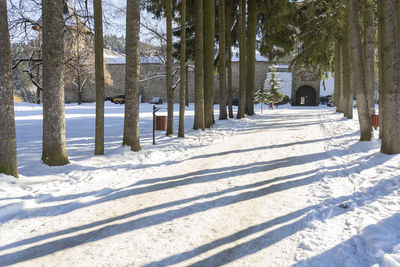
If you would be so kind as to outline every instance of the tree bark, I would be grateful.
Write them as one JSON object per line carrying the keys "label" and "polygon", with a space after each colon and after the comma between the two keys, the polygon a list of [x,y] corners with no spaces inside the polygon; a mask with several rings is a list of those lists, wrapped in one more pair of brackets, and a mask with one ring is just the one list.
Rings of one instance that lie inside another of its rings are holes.
{"label": "tree bark", "polygon": [[139,89],[140,67],[140,52],[139,48],[140,36],[139,34],[140,30],[140,0],[132,0],[127,2],[126,31],[126,60],[125,93],[126,97],[125,106],[124,129],[123,146],[129,146],[132,151],[137,151],[141,150],[139,134]]}
{"label": "tree bark", "polygon": [[380,35],[382,39],[382,68],[383,88],[381,98],[383,98],[382,110],[383,114],[382,123],[382,136],[381,151],[386,154],[395,154],[400,153],[400,69],[400,64],[396,36],[396,0],[380,0],[378,5],[381,10],[380,15],[382,34]]}
{"label": "tree bark", "polygon": [[366,89],[368,104],[369,115],[375,114],[375,33],[374,18],[373,3],[369,0],[365,0],[364,9],[364,41],[363,46],[364,56]]}
{"label": "tree bark", "polygon": [[226,14],[226,23],[227,27],[226,32],[226,38],[227,48],[226,46],[227,54],[226,52],[227,58],[227,80],[228,108],[229,118],[233,118],[234,117],[233,113],[232,102],[232,66],[231,62],[232,56],[232,49],[231,51],[232,41],[231,33],[232,25],[232,1],[226,1]]}
{"label": "tree bark", "polygon": [[346,25],[344,41],[343,48],[343,87],[344,95],[343,93],[344,99],[344,116],[349,119],[353,119],[353,98],[352,77],[352,72],[350,56],[350,41],[351,37],[350,34],[350,22],[349,24],[350,16],[346,13]]}
{"label": "tree bark", "polygon": [[219,94],[219,119],[222,120],[227,119],[227,113],[226,104],[227,100],[226,81],[226,48],[225,29],[226,25],[225,16],[225,0],[219,0],[218,4],[219,12],[219,18],[218,16],[219,24],[219,83],[220,87]]}
{"label": "tree bark", "polygon": [[66,150],[65,123],[64,89],[63,78],[64,39],[63,1],[43,0],[42,5],[43,37],[43,43],[42,47],[43,55],[43,126],[42,161],[49,166],[58,166],[68,164],[69,162]]}
{"label": "tree bark", "polygon": [[336,40],[335,43],[335,59],[334,80],[334,103],[336,107],[336,111],[342,113],[343,113],[342,105],[340,97],[341,91],[342,90],[341,85],[341,70],[342,66],[341,61],[340,40]]}
{"label": "tree bark", "polygon": [[[378,54],[379,82],[378,98],[379,114],[379,139],[382,139],[383,133],[382,128],[383,114],[384,116],[383,109],[383,94],[384,96],[383,87],[384,87],[383,74],[384,69],[383,66],[383,49],[382,45],[383,35],[383,21],[382,8],[378,8]],[[380,5],[383,3],[380,1],[378,1],[378,5]]]}
{"label": "tree bark", "polygon": [[250,115],[254,115],[254,102],[255,80],[255,76],[256,54],[256,37],[257,29],[258,7],[257,0],[248,0],[248,26],[247,45],[246,49],[247,49],[246,82],[247,86],[246,91],[246,114]]}
{"label": "tree bark", "polygon": [[95,144],[95,148],[94,155],[104,155],[104,99],[105,95],[104,90],[104,68],[103,37],[102,14],[102,0],[94,0],[94,16],[95,38],[95,75],[96,97],[96,117]]}
{"label": "tree bark", "polygon": [[0,35],[2,36],[0,39],[0,126],[0,172],[18,178],[16,139],[14,113],[13,86],[10,40],[8,26],[6,0],[0,0],[0,25]]}
{"label": "tree bark", "polygon": [[173,120],[174,122],[173,114],[174,106],[173,108],[174,102],[174,94],[172,86],[173,81],[172,72],[172,0],[166,0],[166,14],[167,36],[167,49],[166,54],[167,52],[166,65],[166,72],[167,78],[166,76],[167,90],[167,116],[168,114],[167,121],[167,127],[166,136],[173,136]]}
{"label": "tree bark", "polygon": [[203,16],[204,24],[203,22],[204,32],[203,30],[204,36],[204,86],[205,94],[204,92],[205,104],[205,128],[212,128],[214,123],[214,109],[213,105],[214,99],[213,100],[214,82],[214,48],[215,26],[215,0],[204,0],[204,9]]}
{"label": "tree bark", "polygon": [[372,138],[372,129],[369,111],[368,106],[368,102],[366,88],[366,84],[364,68],[364,61],[362,52],[361,35],[360,27],[359,22],[359,0],[349,0],[349,7],[351,22],[350,26],[351,40],[351,55],[353,64],[352,65],[354,73],[354,83],[357,107],[359,123],[360,125],[360,141],[370,141]]}
{"label": "tree bark", "polygon": [[239,73],[240,78],[239,81],[239,105],[237,115],[237,119],[241,119],[245,117],[246,95],[246,4],[245,0],[240,0],[239,13],[239,58],[240,56]]}
{"label": "tree bark", "polygon": [[180,103],[179,122],[178,137],[184,137],[185,121],[185,104],[186,96],[185,98],[186,90],[186,0],[181,0],[181,29],[180,52]]}
{"label": "tree bark", "polygon": [[193,129],[196,130],[200,129],[205,130],[204,105],[204,65],[203,34],[203,0],[195,0],[195,109],[194,124]]}

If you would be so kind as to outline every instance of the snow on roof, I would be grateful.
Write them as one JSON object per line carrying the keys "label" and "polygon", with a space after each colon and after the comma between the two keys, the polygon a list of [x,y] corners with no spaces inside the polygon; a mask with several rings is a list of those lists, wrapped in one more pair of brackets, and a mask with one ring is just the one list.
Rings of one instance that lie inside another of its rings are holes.
{"label": "snow on roof", "polygon": [[[263,56],[258,53],[256,55],[256,61],[261,62],[268,62],[268,58],[267,58]],[[231,57],[232,62],[239,62],[239,54],[236,53],[232,53],[232,59]]]}
{"label": "snow on roof", "polygon": [[[104,58],[107,64],[113,65],[124,64],[126,63],[126,58],[125,54],[122,54],[108,49],[104,49]],[[154,57],[143,57],[143,55],[140,59],[141,64],[159,64],[163,63],[161,59],[158,57],[152,56]]]}

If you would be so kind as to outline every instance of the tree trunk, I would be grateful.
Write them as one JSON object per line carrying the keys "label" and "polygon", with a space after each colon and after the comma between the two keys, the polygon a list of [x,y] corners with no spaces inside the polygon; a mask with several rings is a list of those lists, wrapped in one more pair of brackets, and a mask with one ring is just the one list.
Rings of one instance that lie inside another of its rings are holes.
{"label": "tree trunk", "polygon": [[350,26],[351,40],[351,55],[353,63],[352,65],[354,73],[354,83],[357,106],[359,123],[360,125],[360,141],[370,141],[372,138],[372,129],[369,111],[368,106],[368,102],[366,88],[366,84],[364,68],[364,61],[362,52],[361,35],[360,27],[359,22],[359,0],[349,0],[349,7],[351,22]]}
{"label": "tree trunk", "polygon": [[346,15],[347,24],[346,27],[343,48],[343,90],[344,102],[343,100],[344,106],[344,116],[349,119],[353,119],[353,99],[352,76],[352,72],[350,56],[350,30],[349,15]]}
{"label": "tree trunk", "polygon": [[336,111],[342,113],[343,113],[342,105],[340,97],[342,89],[341,86],[341,76],[342,72],[341,70],[342,66],[341,61],[341,53],[340,49],[341,45],[341,41],[340,40],[336,40],[335,45],[335,59],[334,80],[334,103],[336,107]]}
{"label": "tree trunk", "polygon": [[180,52],[180,101],[179,122],[178,137],[184,137],[185,123],[185,104],[186,96],[185,98],[186,90],[186,0],[181,0],[181,29]]}
{"label": "tree trunk", "polygon": [[96,119],[95,142],[95,155],[104,155],[104,99],[105,95],[104,90],[104,80],[103,39],[102,14],[102,0],[94,0],[94,16],[95,38],[95,75],[96,97]]}
{"label": "tree trunk", "polygon": [[140,52],[139,48],[140,36],[139,34],[140,30],[140,0],[132,0],[127,2],[126,31],[126,60],[125,93],[126,97],[125,106],[124,129],[123,146],[129,146],[132,151],[137,151],[141,150],[139,135],[139,89],[140,67]]}
{"label": "tree trunk", "polygon": [[204,66],[203,62],[204,58],[203,41],[203,0],[195,0],[195,107],[194,124],[193,129],[196,130],[200,129],[205,130],[204,105]]}
{"label": "tree trunk", "polygon": [[69,162],[66,150],[65,123],[64,89],[63,78],[64,37],[63,1],[43,0],[42,5],[43,37],[43,44],[42,48],[43,54],[43,144],[42,159],[44,163],[50,166],[58,166],[68,164]]}
{"label": "tree trunk", "polygon": [[399,55],[397,50],[396,35],[396,2],[393,0],[380,0],[379,5],[382,24],[381,26],[382,32],[381,36],[382,40],[382,44],[383,90],[383,95],[380,96],[383,100],[382,136],[381,151],[386,154],[395,154],[400,153],[400,70],[400,66]]}
{"label": "tree trunk", "polygon": [[239,54],[240,58],[239,71],[239,96],[240,100],[239,101],[239,105],[237,115],[237,119],[241,119],[245,117],[246,95],[246,4],[245,0],[240,0],[239,13]]}
{"label": "tree trunk", "polygon": [[13,87],[12,69],[11,62],[11,54],[9,34],[8,25],[6,0],[1,0],[0,3],[0,28],[0,35],[2,36],[0,39],[0,126],[0,172],[18,178],[16,143],[16,138],[14,114]]}
{"label": "tree trunk", "polygon": [[366,89],[368,104],[369,115],[375,114],[375,36],[374,17],[373,4],[371,0],[365,0],[364,9],[364,41],[363,46],[364,56]]}
{"label": "tree trunk", "polygon": [[[383,113],[383,94],[384,96],[383,89],[384,85],[383,76],[383,49],[382,45],[383,35],[383,20],[384,16],[380,13],[382,13],[382,8],[378,8],[378,54],[379,82],[378,100],[379,112],[379,139],[382,139],[383,133],[382,129]],[[378,1],[378,5],[380,5],[383,3],[380,1]]]}
{"label": "tree trunk", "polygon": [[204,86],[205,94],[204,92],[205,104],[205,128],[212,128],[214,123],[213,99],[214,83],[214,48],[215,26],[215,0],[204,0],[204,9],[203,16],[204,24],[203,22],[204,32],[203,30],[204,36]]}
{"label": "tree trunk", "polygon": [[228,106],[229,118],[233,118],[234,117],[233,113],[232,102],[232,66],[231,62],[232,56],[232,49],[231,51],[232,41],[231,33],[232,25],[232,1],[226,1],[226,14],[226,23],[227,27],[226,32],[226,40],[227,48],[226,46],[227,54],[226,52],[227,58],[227,80]]}
{"label": "tree trunk", "polygon": [[258,7],[257,0],[248,0],[248,24],[247,49],[246,82],[247,86],[246,91],[246,114],[250,115],[254,115],[254,101],[255,79],[256,52],[256,39],[257,29]]}
{"label": "tree trunk", "polygon": [[227,119],[227,113],[226,104],[227,100],[226,81],[226,51],[225,26],[226,28],[225,21],[225,0],[219,0],[218,5],[219,11],[218,9],[219,18],[218,16],[219,22],[219,83],[220,87],[219,94],[219,108],[220,106],[219,119],[222,120]]}
{"label": "tree trunk", "polygon": [[173,124],[174,120],[173,116],[174,104],[174,92],[172,86],[173,81],[172,72],[172,0],[166,0],[166,14],[167,36],[167,49],[166,54],[167,52],[166,65],[166,72],[167,78],[166,76],[167,90],[167,106],[168,111],[167,112],[168,116],[167,121],[167,127],[166,136],[173,136]]}

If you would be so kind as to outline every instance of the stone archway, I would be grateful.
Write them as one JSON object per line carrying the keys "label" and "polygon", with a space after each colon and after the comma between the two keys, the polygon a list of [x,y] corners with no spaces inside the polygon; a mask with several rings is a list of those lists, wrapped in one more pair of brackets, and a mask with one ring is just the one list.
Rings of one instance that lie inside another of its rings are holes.
{"label": "stone archway", "polygon": [[318,105],[317,96],[316,90],[313,87],[305,85],[298,88],[296,92],[295,103],[296,106],[314,106]]}

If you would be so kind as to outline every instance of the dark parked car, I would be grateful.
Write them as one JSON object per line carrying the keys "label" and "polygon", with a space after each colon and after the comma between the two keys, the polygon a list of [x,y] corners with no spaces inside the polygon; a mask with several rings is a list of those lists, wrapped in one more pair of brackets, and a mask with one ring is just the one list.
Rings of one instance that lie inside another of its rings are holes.
{"label": "dark parked car", "polygon": [[333,105],[333,97],[332,95],[329,95],[325,96],[321,96],[320,99],[320,104],[323,105],[329,106],[332,107]]}
{"label": "dark parked car", "polygon": [[113,97],[105,97],[105,99],[103,100],[107,101],[111,101],[112,102],[113,101]]}
{"label": "dark parked car", "polygon": [[149,103],[154,104],[162,104],[163,102],[162,98],[160,97],[155,97],[151,99]]}
{"label": "dark parked car", "polygon": [[124,104],[125,102],[125,95],[117,95],[113,97],[112,102],[116,104]]}
{"label": "dark parked car", "polygon": [[239,106],[239,98],[232,98],[232,105],[235,106]]}

